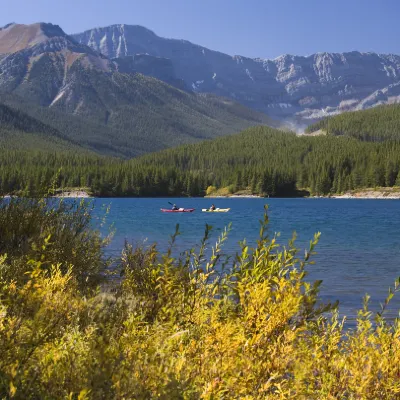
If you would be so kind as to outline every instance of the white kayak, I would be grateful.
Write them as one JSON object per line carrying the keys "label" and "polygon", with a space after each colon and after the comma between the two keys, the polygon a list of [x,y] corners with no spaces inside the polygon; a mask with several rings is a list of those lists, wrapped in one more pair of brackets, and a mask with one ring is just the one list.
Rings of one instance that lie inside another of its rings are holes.
{"label": "white kayak", "polygon": [[224,209],[222,208],[216,208],[215,210],[207,209],[202,209],[202,212],[227,212],[231,209],[229,208]]}

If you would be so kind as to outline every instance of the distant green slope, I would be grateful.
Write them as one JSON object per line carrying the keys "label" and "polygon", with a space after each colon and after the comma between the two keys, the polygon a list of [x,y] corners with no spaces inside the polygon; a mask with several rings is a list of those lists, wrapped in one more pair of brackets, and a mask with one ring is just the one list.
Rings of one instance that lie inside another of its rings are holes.
{"label": "distant green slope", "polygon": [[138,138],[134,144],[134,148],[128,143],[120,139],[124,137],[125,133],[102,124],[101,123],[78,116],[68,114],[61,111],[38,106],[18,96],[11,94],[2,94],[1,101],[13,109],[35,119],[54,130],[60,133],[65,139],[70,141],[85,149],[110,156],[130,157],[146,153],[151,143],[147,138]]}
{"label": "distant green slope", "polygon": [[[116,89],[109,90],[110,95],[104,95],[101,100],[108,110],[106,125],[124,132],[127,141],[145,137],[152,142],[147,151],[153,151],[184,144],[234,133],[255,125],[266,124],[271,121],[266,115],[253,111],[230,100],[221,98],[211,95],[199,95],[182,91],[154,78],[138,74],[132,75],[114,73],[113,81],[121,91],[118,98],[110,96]],[[95,82],[102,88],[107,87],[107,82]],[[97,79],[103,79],[104,75],[98,74]]]}
{"label": "distant green slope", "polygon": [[63,150],[84,151],[81,147],[66,138],[58,131],[50,126],[45,124],[37,119],[32,117],[25,113],[0,103],[0,149],[6,149],[47,150],[52,151],[56,150],[59,151]]}
{"label": "distant green slope", "polygon": [[[116,74],[112,81],[115,87],[110,88],[110,78],[101,73],[86,71],[90,87],[96,87],[96,98],[101,98],[101,105],[96,109],[96,103],[83,103],[81,107],[76,104],[70,110],[71,104],[61,99],[51,108],[42,107],[13,94],[2,94],[2,102],[27,114],[57,131],[64,137],[86,148],[101,154],[127,158],[180,145],[231,134],[256,125],[274,123],[265,115],[249,109],[230,100],[210,95],[198,95],[181,91],[153,78],[138,74],[134,75]],[[72,93],[78,92],[85,89],[75,88]],[[78,111],[72,111],[76,107]]]}
{"label": "distant green slope", "polygon": [[348,112],[332,117],[324,119],[316,123],[311,125],[306,129],[306,133],[310,133],[322,130],[334,136],[344,135],[367,141],[380,141],[389,139],[396,140],[400,140],[400,105],[394,105],[380,106],[371,109],[353,112]]}

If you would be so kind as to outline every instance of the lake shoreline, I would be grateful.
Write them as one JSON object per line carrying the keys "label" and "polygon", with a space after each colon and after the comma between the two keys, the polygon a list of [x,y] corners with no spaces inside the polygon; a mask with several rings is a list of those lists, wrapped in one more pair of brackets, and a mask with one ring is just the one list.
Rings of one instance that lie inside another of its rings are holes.
{"label": "lake shoreline", "polygon": [[[70,190],[62,191],[52,196],[54,198],[139,198],[169,198],[173,199],[180,198],[184,199],[191,198],[224,199],[232,198],[241,199],[271,199],[269,198],[296,199],[302,198],[309,199],[323,198],[336,199],[369,199],[380,200],[378,199],[393,200],[400,199],[400,187],[389,187],[387,188],[379,188],[375,189],[369,188],[357,190],[349,191],[342,194],[333,194],[317,196],[303,195],[296,195],[281,197],[273,197],[250,194],[237,194],[215,195],[198,196],[190,197],[182,196],[178,197],[174,196],[160,196],[154,197],[142,196],[102,196],[92,195],[88,190]],[[20,197],[15,195],[5,195],[0,197],[2,198]]]}
{"label": "lake shoreline", "polygon": [[96,197],[91,195],[86,191],[82,190],[70,190],[72,191],[67,191],[57,194],[51,197],[62,198],[91,198]]}
{"label": "lake shoreline", "polygon": [[400,199],[400,187],[387,187],[385,188],[369,188],[351,191],[341,194],[332,195],[327,197],[331,198],[340,199],[384,199],[393,200]]}

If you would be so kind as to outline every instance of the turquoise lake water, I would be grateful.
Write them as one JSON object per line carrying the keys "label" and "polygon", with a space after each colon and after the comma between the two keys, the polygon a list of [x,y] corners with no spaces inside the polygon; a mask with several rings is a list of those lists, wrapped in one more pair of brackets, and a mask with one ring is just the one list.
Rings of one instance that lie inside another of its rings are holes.
{"label": "turquoise lake water", "polygon": [[[286,243],[294,231],[298,232],[297,247],[304,250],[315,232],[321,231],[321,238],[316,250],[318,254],[314,258],[316,264],[309,267],[309,280],[322,279],[321,300],[340,300],[340,313],[354,318],[358,309],[362,306],[362,299],[366,292],[371,296],[371,308],[376,309],[386,296],[388,288],[400,274],[400,200],[334,199],[204,199],[200,198],[188,199],[96,199],[96,214],[102,204],[112,205],[107,221],[114,224],[116,232],[108,251],[111,255],[118,255],[125,241],[132,243],[147,241],[147,243],[157,242],[162,250],[167,247],[169,237],[175,230],[175,225],[179,222],[181,234],[177,241],[177,250],[182,251],[197,245],[202,237],[206,223],[213,226],[212,239],[216,239],[226,225],[232,222],[232,229],[228,241],[224,247],[226,253],[234,255],[239,248],[238,242],[246,238],[249,243],[254,243],[258,236],[259,222],[263,215],[263,206],[268,203],[270,220],[269,231],[271,236],[276,232],[281,232],[280,243]],[[161,213],[159,208],[170,208],[169,202],[175,202],[179,207],[196,208],[195,213]],[[231,208],[229,213],[202,213],[200,208],[208,208],[212,203],[221,208]],[[392,301],[388,316],[397,316],[400,308],[400,293]]]}

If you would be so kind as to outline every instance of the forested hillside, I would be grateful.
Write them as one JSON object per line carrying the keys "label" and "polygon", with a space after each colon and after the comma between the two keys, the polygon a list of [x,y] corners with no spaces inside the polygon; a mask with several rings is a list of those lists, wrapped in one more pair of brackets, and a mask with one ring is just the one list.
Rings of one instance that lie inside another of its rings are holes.
{"label": "forested hillside", "polygon": [[3,151],[0,155],[0,189],[2,193],[35,193],[40,187],[48,185],[57,177],[56,187],[89,187],[97,196],[203,196],[208,187],[225,188],[231,193],[245,189],[255,194],[274,196],[296,196],[299,189],[307,189],[313,194],[338,193],[356,188],[382,186],[392,186],[400,183],[400,141],[373,142],[361,141],[353,138],[328,136],[307,137],[279,131],[266,127],[255,127],[236,135],[162,151],[127,161],[121,159],[101,157],[89,154],[82,155],[69,152],[39,152]]}
{"label": "forested hillside", "polygon": [[66,137],[56,129],[29,115],[21,111],[9,107],[4,104],[0,103],[0,148],[4,151],[14,149],[31,149],[52,151],[59,150],[64,150],[85,151],[72,140]]}
{"label": "forested hillside", "polygon": [[[163,149],[238,132],[250,126],[269,123],[273,123],[267,116],[248,109],[229,100],[224,101],[212,95],[197,96],[182,92],[152,78],[137,75],[133,77],[126,76],[123,80],[129,80],[130,100],[133,104],[120,104],[107,114],[107,121],[104,116],[97,118],[92,116],[72,115],[57,107],[49,108],[42,107],[13,94],[2,94],[1,101],[13,110],[24,114],[23,130],[27,129],[31,132],[39,130],[46,135],[52,135],[57,131],[60,136],[85,148],[100,154],[128,158]],[[16,122],[12,129],[18,129]],[[32,117],[29,121],[28,116]]]}
{"label": "forested hillside", "polygon": [[[134,106],[124,106],[118,107],[108,117],[107,124],[99,120],[66,113],[54,108],[44,108],[27,101],[20,97],[13,94],[5,94],[1,96],[1,102],[15,115],[13,126],[8,125],[8,129],[17,131],[41,132],[45,137],[57,135],[69,142],[75,143],[85,149],[104,155],[128,158],[163,149],[187,143],[194,143],[203,139],[211,138],[229,134],[242,130],[252,125],[263,124],[270,120],[267,117],[234,103],[229,100],[223,103],[212,95],[193,98],[189,96],[187,101],[175,101],[164,93],[157,98],[154,94],[159,89],[157,81],[152,78],[136,77],[139,81],[143,79],[143,91],[147,85],[146,79],[155,81],[147,89],[148,99],[140,98]],[[165,89],[169,90],[167,85],[163,84]],[[152,87],[155,91],[152,95]]]}
{"label": "forested hillside", "polygon": [[381,106],[366,110],[345,113],[332,117],[324,119],[310,126],[306,129],[306,133],[310,133],[322,130],[329,134],[337,136],[342,135],[348,136],[367,141],[380,141],[388,139],[393,140],[400,140],[400,104],[393,104],[395,105]]}

